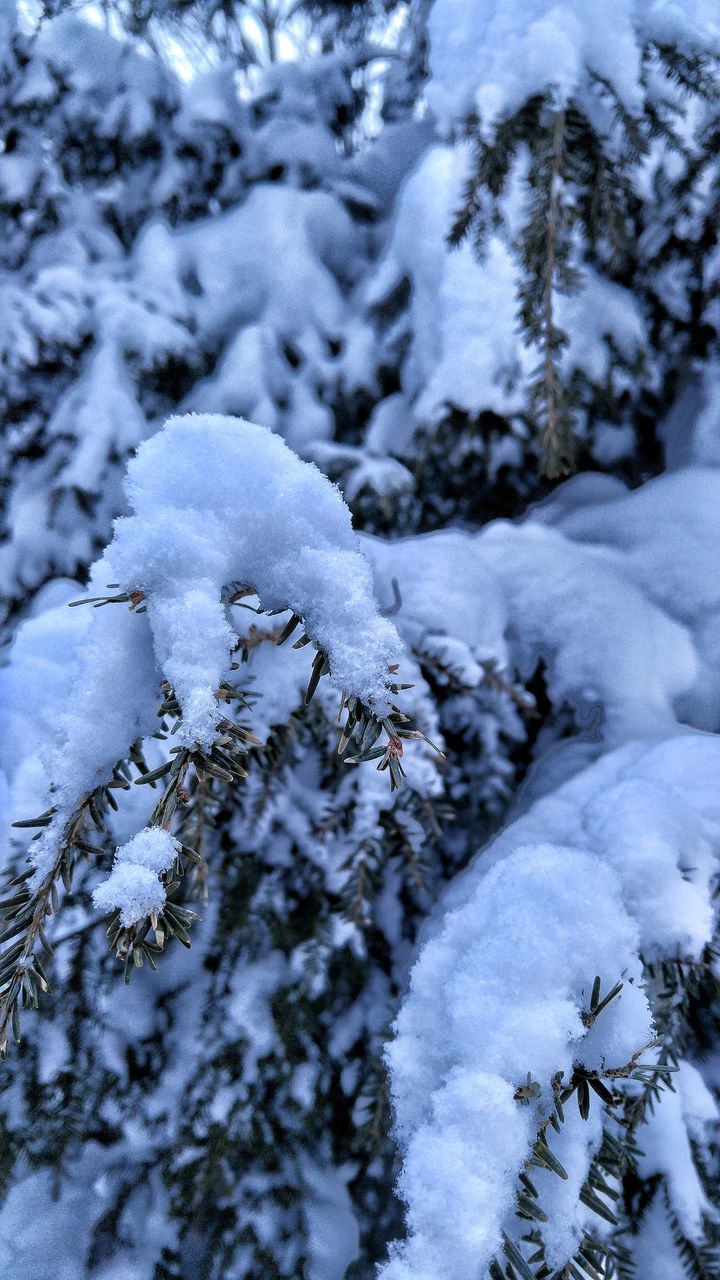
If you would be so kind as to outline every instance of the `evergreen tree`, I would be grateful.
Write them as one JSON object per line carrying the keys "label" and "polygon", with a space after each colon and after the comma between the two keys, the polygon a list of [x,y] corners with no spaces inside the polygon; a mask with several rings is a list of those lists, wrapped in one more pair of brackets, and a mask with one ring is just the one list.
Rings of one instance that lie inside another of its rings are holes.
{"label": "evergreen tree", "polygon": [[[402,10],[349,5],[129,4],[104,4],[105,30],[59,3],[29,32],[9,16],[3,32],[0,181],[5,485],[0,582],[10,641],[0,671],[0,868],[5,876],[0,934],[0,1261],[14,1280],[342,1279],[450,1280],[718,1275],[716,1044],[720,595],[712,552],[720,531],[715,247],[720,30],[712,4],[616,0],[604,14],[585,1],[439,0]],[[172,48],[199,64],[185,83],[173,67]]]}

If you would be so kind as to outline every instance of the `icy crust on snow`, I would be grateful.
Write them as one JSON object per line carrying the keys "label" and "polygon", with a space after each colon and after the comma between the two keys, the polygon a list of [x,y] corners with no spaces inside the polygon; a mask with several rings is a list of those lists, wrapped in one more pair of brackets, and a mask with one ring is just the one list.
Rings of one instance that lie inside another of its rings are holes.
{"label": "icy crust on snow", "polygon": [[521,5],[514,0],[435,0],[428,20],[430,77],[427,98],[442,127],[449,128],[469,111],[477,111],[486,122],[521,105],[527,99],[553,88],[560,103],[569,100],[589,71],[609,82],[628,111],[639,111],[643,105],[640,72],[642,47],[648,42],[673,43],[684,53],[703,52],[720,48],[720,18],[714,0],[605,0],[602,5],[590,0],[528,0]]}
{"label": "icy crust on snow", "polygon": [[[574,1063],[598,1071],[624,1066],[653,1039],[652,1018],[641,984],[641,959],[677,954],[697,956],[712,934],[710,882],[720,856],[720,741],[704,735],[682,734],[658,744],[636,743],[610,753],[533,807],[498,838],[447,894],[416,964],[388,1052],[397,1130],[405,1158],[399,1188],[408,1206],[409,1242],[400,1246],[380,1273],[384,1280],[477,1279],[500,1250],[502,1230],[516,1236],[515,1184],[549,1103],[549,1082],[558,1070],[570,1077]],[[539,1171],[538,1192],[551,1221],[540,1227],[552,1267],[563,1267],[578,1243],[588,1213],[576,1198],[603,1135],[592,1115],[587,1125],[577,1122],[549,1144],[568,1171],[568,1185]],[[660,1158],[663,1142],[680,1123],[671,1106],[658,1112],[659,1138],[646,1158],[667,1175],[678,1210],[697,1235],[699,1190],[690,1159]],[[620,979],[624,989],[587,1031],[582,1020],[596,974],[605,993]],[[543,1086],[543,1096],[532,1107],[512,1101],[529,1073]],[[695,1107],[708,1120],[707,1099],[696,1100]]]}
{"label": "icy crust on snow", "polygon": [[125,926],[129,926],[150,915],[161,911],[166,899],[165,891],[159,876],[171,868],[180,849],[180,844],[165,829],[153,827],[144,829],[117,850],[111,874],[93,891],[94,906],[105,913],[120,907],[120,921]]}

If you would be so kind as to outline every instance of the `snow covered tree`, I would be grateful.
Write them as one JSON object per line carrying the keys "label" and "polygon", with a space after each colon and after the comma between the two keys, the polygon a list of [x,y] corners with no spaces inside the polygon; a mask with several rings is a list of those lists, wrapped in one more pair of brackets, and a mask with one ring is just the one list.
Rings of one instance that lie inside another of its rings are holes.
{"label": "snow covered tree", "polygon": [[332,433],[332,410],[345,387],[346,296],[365,258],[365,221],[374,209],[373,193],[352,178],[344,140],[365,100],[351,82],[365,50],[259,68],[250,101],[239,100],[233,63],[207,67],[186,87],[165,64],[65,11],[30,35],[7,20],[0,105],[6,143],[0,160],[3,316],[2,348],[4,432],[1,468],[7,490],[1,524],[0,572],[5,615],[52,574],[82,572],[110,536],[112,518],[123,509],[121,482],[125,459],[175,407],[234,411],[304,439]]}
{"label": "snow covered tree", "polygon": [[99,8],[50,5],[33,31],[4,9],[0,90],[4,428],[0,584],[9,643],[0,666],[0,1067],[0,1264],[18,1280],[99,1280],[370,1280],[569,1280],[716,1277],[720,1271],[717,1110],[720,607],[714,549],[720,536],[716,142],[720,107],[720,25],[711,0],[615,0],[601,9],[585,0],[419,0],[413,7],[113,2]]}
{"label": "snow covered tree", "polygon": [[[381,337],[382,361],[398,381],[375,409],[369,438],[374,451],[391,453],[415,472],[415,511],[432,528],[459,511],[471,520],[515,512],[517,500],[544,493],[538,472],[557,477],[577,466],[606,469],[635,482],[663,465],[656,429],[696,356],[705,356],[716,332],[707,270],[715,235],[710,213],[718,82],[714,55],[718,21],[712,6],[689,5],[681,18],[664,5],[619,5],[592,17],[586,5],[534,5],[521,13],[511,2],[467,4],[434,3],[428,22],[430,74],[425,96],[438,121],[443,143],[430,148],[403,190],[385,258],[369,289],[368,304]],[[614,26],[619,34],[612,50],[607,42]]]}

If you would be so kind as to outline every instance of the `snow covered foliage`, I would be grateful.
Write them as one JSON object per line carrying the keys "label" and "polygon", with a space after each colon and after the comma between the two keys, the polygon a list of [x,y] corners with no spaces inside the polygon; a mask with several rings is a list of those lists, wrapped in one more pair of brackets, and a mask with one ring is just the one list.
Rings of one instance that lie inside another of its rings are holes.
{"label": "snow covered foliage", "polygon": [[[657,479],[631,495],[602,485],[596,495],[577,478],[520,527],[493,524],[471,540],[480,565],[492,568],[508,594],[510,632],[550,657],[551,693],[602,710],[602,746],[557,750],[540,766],[520,815],[447,892],[429,927],[388,1052],[398,1133],[405,1155],[400,1187],[407,1204],[410,1236],[381,1273],[390,1277],[476,1276],[500,1258],[522,1275],[530,1253],[560,1272],[580,1250],[578,1265],[600,1266],[613,1235],[604,1226],[623,1227],[623,1209],[613,1204],[623,1176],[637,1176],[638,1154],[620,1151],[644,1115],[655,1072],[682,1065],[688,1034],[673,975],[699,973],[716,963],[717,924],[714,894],[720,867],[719,751],[715,728],[717,676],[708,674],[706,636],[714,631],[720,598],[710,561],[718,534],[715,509],[718,473],[695,468]],[[663,1094],[653,1120],[652,1149],[673,1150],[663,1164],[647,1154],[638,1161],[643,1175],[662,1181],[679,1237],[697,1266],[709,1265],[703,1252],[716,1215],[705,1190],[707,1141]],[[704,1116],[716,1119],[716,1104],[702,1082]],[[616,991],[606,1008],[598,995]]]}
{"label": "snow covered foliage", "polygon": [[149,915],[159,915],[166,901],[166,894],[159,875],[171,870],[181,847],[163,828],[151,827],[142,830],[127,843],[117,850],[110,877],[95,889],[93,896],[94,905],[102,911],[109,912],[116,908],[120,910],[120,924],[127,926],[135,925]]}
{"label": "snow covered foliage", "polygon": [[427,96],[440,122],[446,126],[473,109],[489,123],[551,87],[558,106],[568,103],[579,91],[589,74],[605,81],[629,112],[640,114],[643,108],[642,57],[647,44],[671,47],[682,57],[720,52],[720,24],[715,6],[707,0],[694,0],[682,5],[664,0],[616,0],[602,11],[586,0],[559,4],[549,0],[533,0],[521,13],[511,0],[477,0],[468,4],[455,0],[434,0],[428,26],[430,45],[430,84]]}
{"label": "snow covered foliage", "polygon": [[[611,6],[507,3],[437,0],[430,6],[427,101],[436,114],[442,140],[428,150],[402,190],[383,259],[365,294],[368,319],[378,333],[381,376],[392,368],[394,384],[374,408],[369,438],[373,453],[390,456],[406,466],[423,522],[440,526],[459,505],[471,520],[512,511],[514,502],[543,492],[529,480],[539,462],[550,477],[584,465],[625,472],[640,455],[649,471],[659,466],[649,419],[662,413],[688,363],[717,331],[699,244],[716,244],[712,138],[716,136],[718,20],[713,4],[620,3]],[[407,493],[393,500],[394,518],[407,523]],[[461,466],[473,479],[464,489],[455,480]]]}
{"label": "snow covered foliage", "polygon": [[[408,1203],[410,1240],[381,1274],[433,1278],[445,1263],[458,1278],[481,1275],[495,1257],[539,1251],[552,1270],[562,1270],[581,1247],[592,1264],[594,1247],[607,1245],[603,1220],[614,1226],[618,1169],[599,1156],[609,1138],[620,1147],[644,1086],[668,1061],[669,996],[643,980],[642,955],[649,964],[701,965],[715,937],[711,885],[718,870],[717,739],[681,734],[658,743],[636,742],[608,754],[533,805],[486,850],[482,875],[469,873],[422,951],[389,1053],[398,1131],[406,1156],[400,1187]],[[690,1152],[690,1134],[663,1096],[655,1116],[653,1141],[670,1153],[658,1169],[646,1151],[646,1170],[661,1174],[684,1239],[702,1248],[705,1220],[715,1217]],[[594,1012],[593,981],[599,993],[617,992],[606,1008]],[[701,1082],[709,1119],[718,1118],[716,1105]],[[686,785],[687,778],[712,780],[710,787]],[[593,1089],[590,1121],[583,1116]]]}
{"label": "snow covered foliage", "polygon": [[[92,566],[90,591],[120,588],[121,595],[89,596],[88,604],[129,603],[133,617],[116,626],[112,613],[94,614],[77,645],[67,707],[60,709],[45,753],[53,803],[50,818],[30,852],[34,871],[28,883],[28,958],[34,949],[34,898],[46,898],[78,838],[83,811],[140,740],[151,735],[164,688],[176,713],[177,756],[159,771],[168,774],[175,804],[188,766],[245,777],[235,757],[239,741],[260,741],[232,724],[221,708],[232,696],[233,656],[244,644],[228,613],[248,595],[259,599],[258,612],[291,613],[278,638],[283,640],[302,620],[305,639],[317,647],[306,701],[326,670],[348,709],[347,738],[355,737],[363,757],[384,731],[387,741],[372,753],[398,786],[404,720],[392,702],[391,659],[399,657],[400,641],[393,624],[377,612],[368,565],[360,553],[343,498],[313,464],[301,461],[271,431],[237,419],[200,415],[171,419],[162,431],[142,445],[128,467],[127,493],[132,514],[116,521],[114,538],[103,559]],[[119,907],[121,925],[131,926],[162,911],[166,895],[158,875],[172,870],[179,845],[158,846],[158,837],[147,829],[117,852],[111,878],[94,893],[96,906]],[[165,796],[151,824],[165,827],[172,815]],[[1,1026],[7,1027],[10,1000]]]}
{"label": "snow covered foliage", "polygon": [[[193,415],[169,420],[162,431],[141,446],[128,468],[127,489],[132,515],[118,519],[104,565],[94,570],[94,580],[118,576],[121,591],[144,596],[155,656],[161,672],[172,685],[182,713],[181,744],[212,744],[220,712],[216,694],[235,647],[236,635],[228,621],[221,591],[230,583],[246,584],[245,594],[256,595],[264,608],[278,613],[288,609],[303,619],[309,636],[326,651],[331,677],[339,690],[376,708],[380,718],[389,711],[387,674],[392,656],[398,657],[399,641],[393,624],[376,612],[369,572],[352,531],[349,513],[339,494],[313,464],[301,462],[275,434],[241,420],[210,415]],[[203,456],[202,470],[198,475],[197,456]]]}
{"label": "snow covered foliage", "polygon": [[120,478],[128,454],[175,408],[239,414],[288,434],[294,446],[333,434],[333,405],[345,396],[345,361],[355,368],[364,349],[360,335],[350,346],[347,295],[364,260],[366,233],[357,219],[372,214],[376,198],[338,151],[363,99],[350,85],[358,59],[347,55],[270,68],[257,80],[251,101],[239,101],[232,64],[206,71],[184,86],[170,68],[67,11],[28,34],[20,29],[7,39],[0,103],[6,139],[0,161],[0,265],[3,440],[1,460],[6,496],[1,516],[0,581],[6,614],[52,574],[82,572],[109,538],[113,517],[124,509]]}
{"label": "snow covered foliage", "polygon": [[0,1271],[23,1279],[89,1280],[714,1280],[720,1272],[719,976],[720,732],[720,433],[718,271],[719,18],[710,2],[419,0],[410,5],[104,3],[1,6],[0,29],[0,392],[3,413],[0,520],[0,1042]]}

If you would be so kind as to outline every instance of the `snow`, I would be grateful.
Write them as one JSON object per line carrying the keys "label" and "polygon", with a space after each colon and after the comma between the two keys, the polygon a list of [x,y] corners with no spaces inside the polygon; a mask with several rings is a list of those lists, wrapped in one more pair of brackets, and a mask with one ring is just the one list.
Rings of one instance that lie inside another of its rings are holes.
{"label": "snow", "polygon": [[[412,286],[407,311],[384,337],[389,349],[407,347],[401,366],[401,390],[376,405],[366,442],[373,451],[411,454],[414,427],[438,424],[452,408],[474,417],[488,411],[515,421],[527,408],[527,384],[538,362],[537,351],[526,347],[518,330],[518,270],[513,240],[526,196],[516,174],[503,205],[501,222],[489,229],[480,257],[469,236],[456,248],[446,242],[455,215],[462,206],[469,159],[467,145],[430,146],[409,175],[399,193],[390,236],[378,269],[366,288],[365,301],[370,314],[387,303],[405,280]],[[647,345],[646,327],[639,304],[631,292],[587,267],[576,290],[555,299],[556,322],[570,337],[560,361],[567,382],[578,374],[619,401],[634,386],[631,370]],[[627,450],[627,432],[615,428]]]}
{"label": "snow", "polygon": [[476,110],[485,123],[512,111],[537,94],[550,91],[561,105],[574,96],[589,72],[607,80],[627,110],[638,112],[644,100],[640,77],[642,51],[646,42],[673,43],[685,53],[720,49],[720,20],[713,0],[607,0],[600,6],[592,0],[527,0],[521,7],[513,0],[434,0],[429,16],[430,76],[427,98],[442,127],[448,129],[464,115]]}
{"label": "snow", "polygon": [[330,1170],[306,1160],[303,1167],[303,1174],[309,1197],[304,1207],[309,1255],[308,1280],[335,1280],[346,1273],[348,1266],[359,1254],[359,1231],[346,1183],[352,1175],[352,1165],[343,1170]]}
{"label": "snow", "polygon": [[[499,1249],[501,1230],[512,1231],[515,1184],[548,1101],[548,1084],[558,1070],[569,1080],[574,1063],[599,1071],[626,1065],[654,1038],[651,1015],[643,989],[641,956],[698,955],[713,933],[709,882],[720,866],[720,831],[713,793],[686,795],[681,780],[698,763],[700,772],[720,778],[720,745],[712,736],[681,734],[657,745],[633,744],[609,753],[530,809],[497,839],[450,890],[420,952],[387,1055],[391,1073],[397,1132],[405,1159],[399,1187],[407,1203],[411,1239],[380,1274],[389,1278],[434,1274],[432,1258],[446,1257],[454,1280],[477,1275]],[[541,1229],[556,1266],[564,1265],[579,1240],[583,1214],[572,1195]],[[577,1164],[577,1190],[603,1135],[599,1127],[578,1130],[575,1143],[556,1151],[563,1164],[566,1150]],[[624,988],[587,1031],[581,1019],[596,974],[604,994],[620,980]],[[536,1108],[509,1104],[513,1092],[530,1072],[544,1090]],[[462,1133],[463,1169],[488,1168],[490,1177],[477,1186],[460,1170],[453,1135]],[[666,1131],[651,1149],[677,1152]],[[456,1209],[450,1219],[441,1211],[451,1200]],[[690,1214],[687,1188],[679,1206]]]}
{"label": "snow", "polygon": [[139,866],[158,875],[170,869],[180,849],[179,843],[165,829],[154,827],[145,829],[116,851],[115,865]]}
{"label": "snow", "polygon": [[651,1178],[659,1173],[665,1176],[672,1206],[686,1238],[701,1243],[703,1216],[715,1217],[714,1210],[703,1189],[693,1157],[691,1138],[707,1141],[709,1125],[718,1118],[717,1105],[696,1071],[689,1063],[682,1061],[676,1090],[665,1090],[643,1129],[642,1152],[639,1161],[640,1177]]}
{"label": "snow", "polygon": [[74,655],[80,635],[91,619],[85,611],[67,609],[68,602],[77,595],[77,585],[57,580],[38,593],[32,615],[19,627],[5,664],[0,667],[0,777],[5,779],[6,793],[0,804],[0,847],[10,847],[10,822],[44,811],[47,806],[48,776],[38,755],[38,744],[49,741],[56,730],[58,709],[66,706],[72,688]]}
{"label": "snow", "polygon": [[160,913],[166,900],[165,890],[158,877],[146,868],[139,865],[121,865],[115,867],[106,881],[97,887],[93,894],[93,902],[96,908],[104,913],[108,913],[116,908],[120,908],[120,920],[123,926],[129,926],[143,919],[148,915]]}
{"label": "snow", "polygon": [[[44,759],[58,813],[31,849],[37,885],[53,864],[61,832],[80,797],[99,784],[134,741],[154,732],[161,677],[171,682],[183,713],[178,744],[211,746],[220,716],[216,693],[229,668],[237,636],[222,598],[223,588],[234,582],[251,584],[266,609],[292,610],[303,617],[308,633],[327,652],[333,686],[359,698],[381,717],[389,711],[388,666],[401,655],[401,644],[394,626],[377,611],[369,566],[362,555],[341,495],[314,465],[299,460],[280,439],[266,429],[231,418],[197,415],[170,419],[163,430],[142,445],[128,467],[127,490],[132,515],[117,519],[112,546],[92,570],[89,597],[112,591],[109,582],[146,596],[145,614],[110,605],[95,611],[74,655],[74,673],[67,702],[58,711]],[[157,904],[159,887],[150,883],[146,867],[132,872],[123,858],[100,895],[107,904],[118,887],[131,915],[145,899]]]}
{"label": "snow", "polygon": [[[136,618],[125,609],[107,607],[94,613],[75,651],[72,678],[66,700],[56,706],[52,730],[41,752],[47,775],[54,788],[53,801],[58,812],[32,848],[32,860],[36,869],[33,884],[38,886],[54,862],[63,828],[81,797],[107,779],[109,771],[136,739],[151,735],[157,727],[158,679],[146,621]],[[93,570],[89,591],[92,596],[106,588],[101,562]]]}
{"label": "snow", "polygon": [[155,827],[144,829],[116,851],[114,864],[110,874],[93,892],[93,901],[96,908],[106,913],[120,907],[122,925],[129,926],[162,909],[166,899],[166,893],[159,877],[164,872],[170,870],[180,849],[180,844],[165,829]]}
{"label": "snow", "polygon": [[558,527],[567,535],[584,544],[598,548],[609,566],[618,566],[651,602],[676,619],[692,633],[698,670],[691,692],[681,699],[678,707],[683,719],[704,728],[714,729],[720,712],[720,694],[716,679],[720,617],[720,589],[716,575],[714,550],[720,537],[720,473],[707,467],[694,466],[658,478],[634,494],[618,494],[612,502],[585,504],[580,510],[560,516]]}
{"label": "snow", "polygon": [[[251,649],[243,674],[243,688],[246,684],[252,705],[252,731],[264,742],[269,739],[274,728],[285,725],[295,709],[301,704],[308,680],[308,649],[293,649],[290,641],[279,650],[269,643],[260,644]],[[322,681],[315,696],[323,699]],[[284,621],[280,618],[277,625]]]}
{"label": "snow", "polygon": [[[231,413],[282,431],[290,446],[300,448],[314,438],[326,438],[332,433],[333,419],[321,390],[338,382],[342,365],[329,354],[328,342],[345,330],[349,311],[344,293],[359,271],[361,244],[351,218],[336,198],[322,190],[307,191],[258,182],[244,203],[221,215],[175,232],[157,221],[144,230],[136,250],[134,276],[144,294],[165,311],[171,298],[176,314],[192,324],[201,342],[221,350],[221,359],[212,376],[195,387],[184,407],[191,410]],[[289,348],[295,353],[292,366],[283,351]]]}
{"label": "snow", "polygon": [[278,1034],[270,1007],[270,998],[281,982],[287,977],[285,959],[280,951],[271,951],[259,961],[245,963],[236,975],[228,995],[227,1015],[247,1043],[243,1064],[247,1080],[251,1080],[256,1072],[259,1059],[271,1053],[276,1046]]}
{"label": "snow", "polygon": [[3,42],[10,40],[15,31],[17,22],[17,10],[14,0],[5,0],[0,15],[0,32]]}
{"label": "snow", "polygon": [[[640,983],[636,926],[623,907],[614,877],[585,852],[541,843],[522,845],[484,876],[481,889],[445,918],[443,929],[423,948],[387,1054],[392,1074],[397,1133],[405,1155],[399,1189],[408,1200],[411,1243],[380,1275],[389,1277],[437,1274],[424,1258],[446,1258],[446,1273],[460,1280],[480,1275],[500,1249],[501,1231],[512,1214],[517,1177],[535,1139],[538,1111],[514,1103],[512,1095],[528,1074],[541,1083],[545,1108],[549,1081],[560,1070],[569,1080],[575,1062],[595,1067],[622,1067],[653,1038],[651,1016]],[[623,975],[626,984],[620,997],[604,1011],[602,1041],[582,1024],[594,976],[600,975],[604,993]],[[586,1176],[588,1159],[584,1160],[579,1180]]]}
{"label": "snow", "polygon": [[446,246],[447,233],[459,201],[460,186],[467,166],[463,148],[433,147],[425,155],[403,186],[385,259],[372,282],[368,303],[375,306],[407,277],[412,283],[408,327],[413,339],[403,373],[403,390],[409,401],[418,398],[417,413],[420,418],[436,419],[448,403],[472,413],[484,409],[511,415],[521,409],[523,393],[519,378],[523,365],[522,349],[516,337],[515,269],[510,252],[499,237],[491,236],[484,261],[480,265],[469,242],[452,251]]}
{"label": "snow", "polygon": [[655,1280],[686,1280],[687,1272],[679,1253],[662,1199],[656,1196],[642,1222],[638,1240],[635,1244],[633,1255],[640,1274],[653,1276]]}
{"label": "snow", "polygon": [[[140,137],[150,132],[154,122],[153,107],[169,106],[173,99],[173,79],[158,59],[145,57],[92,24],[66,12],[42,26],[34,43],[29,79],[32,86],[34,72],[42,86],[48,67],[68,78],[75,95],[86,95],[102,102],[104,109],[101,131],[111,135],[121,117],[130,137]],[[81,111],[76,97],[75,109],[80,115]]]}
{"label": "snow", "polygon": [[[362,324],[341,356],[336,350],[353,327],[348,293],[368,259],[369,233],[350,214],[336,192],[344,175],[348,197],[374,204],[368,183],[337,150],[335,113],[352,105],[348,74],[335,53],[268,70],[250,100],[239,100],[237,68],[227,61],[182,86],[163,61],[80,16],[66,13],[43,21],[7,87],[8,111],[20,124],[18,140],[0,158],[0,193],[27,206],[21,219],[6,212],[1,291],[0,358],[5,366],[3,411],[14,426],[6,439],[14,480],[0,527],[0,589],[11,605],[54,573],[76,574],[108,539],[112,518],[123,508],[116,477],[126,456],[174,408],[237,414],[274,428],[299,449],[334,432],[333,404],[350,375],[368,377],[370,336]],[[15,456],[19,420],[33,444]]]}
{"label": "snow", "polygon": [[434,639],[442,647],[453,652],[453,666],[467,684],[476,685],[480,678],[479,663],[491,658],[504,667],[509,659],[506,632],[508,621],[507,607],[497,578],[488,566],[477,541],[463,533],[450,529],[442,533],[388,543],[378,538],[363,538],[363,547],[375,570],[378,596],[385,608],[391,608],[397,603],[391,584],[395,579],[400,603],[395,619],[409,648],[425,648]]}
{"label": "snow", "polygon": [[413,646],[452,627],[456,638],[476,647],[475,659],[511,652],[512,662],[529,677],[541,656],[549,661],[548,678],[553,702],[571,701],[585,718],[602,710],[604,740],[608,746],[675,726],[678,716],[710,728],[720,709],[713,664],[717,649],[720,608],[712,550],[719,538],[720,476],[709,469],[694,468],[654,479],[633,492],[600,477],[576,477],[520,524],[497,520],[475,534],[449,530],[387,544],[368,538],[366,552],[377,566],[383,605],[393,607],[392,578],[397,578],[403,603],[397,618]]}
{"label": "snow", "polygon": [[220,65],[201,70],[184,87],[182,104],[177,123],[182,128],[191,128],[199,122],[230,127],[236,124],[241,111],[236,84],[236,67],[229,61],[224,61]]}
{"label": "snow", "polygon": [[60,401],[48,423],[47,430],[50,438],[77,433],[78,447],[61,473],[63,484],[90,492],[99,492],[108,454],[113,448],[124,451],[133,447],[146,432],[146,423],[137,403],[125,365],[115,346],[108,343],[98,347],[91,360],[87,371]]}
{"label": "snow", "polygon": [[[343,306],[333,271],[352,271],[356,239],[350,218],[337,201],[325,192],[302,192],[266,184],[258,184],[243,204],[223,215],[174,234],[156,224],[146,233],[137,250],[139,280],[148,285],[156,280],[158,291],[173,287],[172,274],[179,280],[192,272],[197,280],[195,309],[202,332],[212,339],[231,334],[239,324],[260,318],[299,339],[302,347],[303,330],[314,327],[332,334],[339,327]],[[163,235],[167,238],[165,250],[159,260],[155,257]]]}
{"label": "snow", "polygon": [[[163,430],[141,446],[128,468],[127,492],[134,515],[117,520],[107,562],[126,589],[145,592],[158,664],[175,688],[184,716],[180,741],[210,743],[219,714],[215,693],[229,662],[234,635],[221,600],[222,587],[234,581],[250,584],[266,609],[290,609],[303,616],[309,634],[327,651],[333,683],[384,714],[388,706],[387,668],[400,649],[394,626],[377,612],[368,565],[360,554],[348,511],[340,495],[315,466],[297,459],[278,436],[261,427],[230,418],[199,415],[170,419]],[[195,461],[199,452],[205,460],[200,472]]]}
{"label": "snow", "polygon": [[[716,539],[718,473],[693,467],[648,482],[632,494],[600,478],[577,477],[517,526],[498,520],[475,535],[447,532],[395,544],[401,575],[404,561],[428,582],[454,557],[467,598],[481,602],[498,595],[503,607],[496,620],[519,667],[530,672],[539,655],[547,657],[552,700],[602,712],[602,732],[580,752],[571,745],[538,772],[517,817],[450,886],[428,925],[388,1052],[397,1132],[404,1157],[399,1189],[407,1204],[408,1242],[396,1246],[380,1275],[388,1280],[452,1274],[454,1280],[478,1276],[500,1250],[502,1231],[516,1237],[515,1183],[549,1102],[549,1083],[558,1070],[568,1079],[574,1063],[599,1071],[629,1063],[653,1038],[652,1018],[642,984],[642,963],[679,955],[699,960],[715,929],[713,886],[720,867],[720,744],[716,736],[683,727],[679,717],[700,708],[704,689],[717,690],[703,654],[708,621],[717,611],[717,579],[711,563]],[[706,1203],[685,1132],[711,1122],[713,1105],[690,1076],[688,1122],[673,1094],[655,1114],[645,1170],[665,1175],[673,1205],[689,1238],[697,1238]],[[569,1173],[568,1184],[540,1173],[540,1197],[551,1221],[540,1227],[551,1266],[562,1268],[579,1243],[587,1212],[576,1198],[603,1133],[592,1113],[587,1125],[573,1121],[551,1145]],[[605,992],[622,980],[622,991],[587,1032],[580,1017],[596,973]],[[542,1088],[540,1099],[527,1108],[511,1101],[529,1071]],[[432,615],[409,588],[397,622],[412,629],[416,609]],[[470,654],[486,619],[468,614]]]}
{"label": "snow", "polygon": [[[679,367],[689,324],[706,340],[717,327],[717,254],[705,253],[716,171],[700,147],[712,110],[667,80],[647,42],[670,40],[686,53],[720,51],[716,0],[426,0],[380,35],[397,41],[376,141],[358,146],[360,95],[382,98],[383,44],[311,54],[301,13],[303,56],[252,72],[253,90],[238,94],[242,72],[225,59],[183,88],[162,61],[68,12],[13,41],[14,5],[0,5],[5,109],[13,125],[0,165],[3,222],[0,340],[7,489],[0,533],[0,597],[25,611],[0,666],[0,864],[15,874],[28,853],[34,890],[54,868],[64,824],[137,738],[152,769],[176,746],[213,749],[223,679],[248,690],[252,707],[241,719],[273,747],[206,844],[210,901],[192,943],[126,988],[88,979],[106,944],[89,910],[116,911],[127,928],[162,912],[179,839],[148,821],[158,791],[133,786],[107,821],[115,854],[78,867],[56,954],[57,1000],[4,1094],[10,1152],[56,1094],[98,1101],[87,1127],[79,1104],[62,1133],[69,1175],[17,1169],[0,1209],[0,1267],[35,1280],[51,1255],[61,1279],[146,1277],[178,1252],[179,1213],[220,1128],[227,1232],[227,1280],[264,1268],[326,1280],[369,1269],[390,1216],[389,1150],[366,1154],[354,1125],[366,1073],[415,961],[388,1053],[409,1234],[380,1270],[385,1280],[479,1280],[507,1233],[517,1241],[516,1179],[551,1108],[555,1072],[622,1069],[652,1040],[659,985],[646,965],[701,960],[716,927],[720,836],[720,593],[715,552],[720,539],[720,363],[714,356]],[[570,337],[559,367],[578,395],[578,431],[594,462],[634,479],[581,474],[518,519],[465,528],[423,469],[423,448],[447,437],[482,459],[490,504],[506,485],[536,483],[527,459],[536,444],[527,388],[538,354],[524,347],[517,326],[518,239],[527,211],[527,147],[521,145],[502,196],[491,203],[484,253],[446,243],[469,171],[470,146],[453,140],[467,110],[480,111],[483,136],[536,92],[579,105],[611,154],[624,140],[598,75],[646,128],[649,102],[671,127],[631,175],[639,245],[630,290],[603,271],[606,246],[575,243],[582,282],[554,299],[554,318]],[[630,1243],[640,1278],[679,1280],[685,1273],[667,1222],[666,1199],[686,1238],[699,1244],[709,1205],[702,1157],[716,1136],[718,1063],[692,1044],[639,1137],[641,1177],[660,1181]],[[380,715],[388,709],[388,665],[399,660],[403,707],[449,757],[414,743],[400,800],[374,768],[346,769],[333,754],[339,690],[359,696]],[[561,1271],[595,1218],[577,1199],[607,1122],[595,1096],[586,1122],[571,1102],[561,1133],[547,1132],[568,1179],[533,1172],[550,1222],[541,1228],[550,1269]],[[314,651],[272,642],[294,610],[331,661],[309,714],[298,714]],[[678,376],[676,402],[662,427],[668,474],[645,478],[650,410]],[[374,508],[406,530],[447,519],[447,527],[409,537],[357,535],[326,470],[371,529]],[[131,590],[137,607],[66,608],[85,573],[119,513],[111,543],[92,569],[87,598]],[[188,1275],[205,1267],[216,1214],[179,1237]],[[443,881],[492,828],[495,837],[447,888],[413,952],[416,924]],[[171,682],[184,714],[168,741],[154,739],[163,680]],[[338,906],[366,861],[377,883],[353,917]],[[586,1016],[594,976],[623,989],[590,1028]],[[39,840],[10,826],[52,805],[58,814]],[[538,720],[525,719],[524,680],[545,688]],[[444,808],[467,788],[461,823],[446,827]],[[90,1263],[88,1250],[117,1233],[117,1254]],[[525,1106],[515,1096],[530,1072],[540,1092]],[[528,767],[503,831],[492,827]],[[429,11],[429,80],[418,90]],[[485,414],[499,415],[498,438],[485,446]],[[52,1124],[35,1155],[55,1160]],[[247,663],[230,670],[242,641],[251,641]],[[668,184],[689,180],[679,208]],[[429,820],[443,824],[428,858]],[[420,889],[403,861],[423,866]],[[248,609],[227,603],[238,584]]]}

